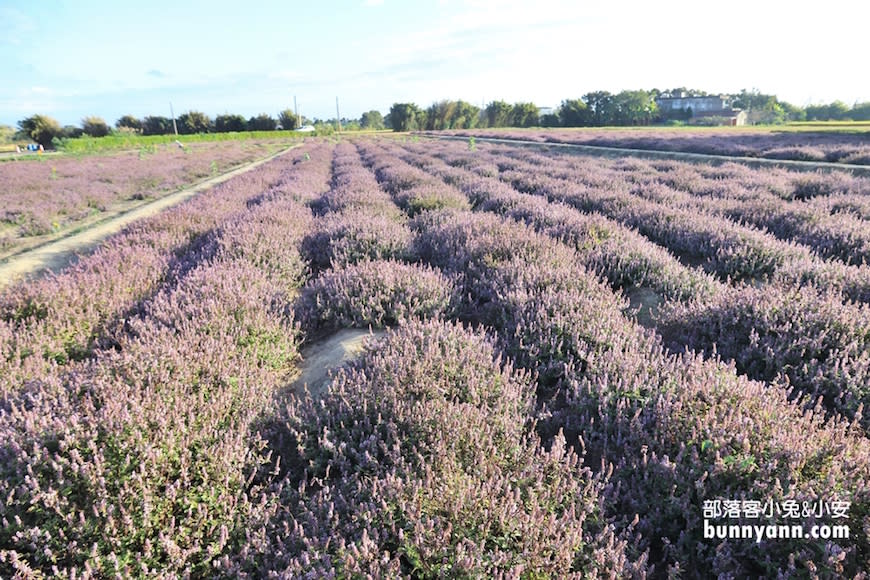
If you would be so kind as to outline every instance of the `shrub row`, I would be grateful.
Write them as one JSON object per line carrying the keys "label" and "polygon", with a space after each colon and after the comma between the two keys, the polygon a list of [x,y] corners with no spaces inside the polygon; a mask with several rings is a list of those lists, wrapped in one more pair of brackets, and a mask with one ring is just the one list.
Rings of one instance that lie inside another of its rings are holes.
{"label": "shrub row", "polygon": [[723,279],[746,280],[776,279],[784,282],[814,285],[822,289],[835,288],[851,300],[870,302],[870,268],[851,266],[835,260],[822,260],[816,257],[808,247],[780,240],[768,233],[737,224],[725,218],[702,214],[697,211],[650,201],[631,193],[631,184],[606,173],[586,175],[587,168],[575,171],[570,177],[551,177],[551,169],[541,161],[511,160],[500,161],[501,177],[522,191],[546,196],[550,199],[562,201],[585,211],[595,211],[631,227],[686,259],[700,263]]}
{"label": "shrub row", "polygon": [[360,359],[340,371],[321,401],[303,400],[288,406],[285,423],[287,473],[270,518],[250,531],[249,549],[222,561],[224,574],[234,575],[305,577],[516,577],[526,575],[561,577],[623,577],[643,574],[645,563],[627,561],[625,547],[601,520],[600,483],[559,437],[545,450],[534,435],[529,421],[533,392],[528,376],[502,363],[489,337],[451,323],[413,321],[391,332]]}
{"label": "shrub row", "polygon": [[[860,410],[869,401],[867,385],[870,380],[870,312],[866,305],[843,304],[838,296],[822,293],[810,287],[790,289],[771,283],[760,289],[749,286],[731,287],[721,284],[710,284],[710,292],[689,294],[696,286],[685,284],[686,295],[664,294],[672,301],[658,317],[657,331],[666,336],[666,344],[676,353],[688,348],[713,356],[717,355],[736,362],[737,371],[751,378],[768,382],[785,381],[813,406],[817,397],[822,396],[825,408],[868,425]],[[512,217],[522,216],[541,231],[573,244],[588,267],[590,254],[595,255],[596,249],[588,240],[589,234],[579,244],[572,234],[565,235],[564,224],[573,211],[557,203],[549,204],[541,198],[517,193],[492,178],[473,178],[458,168],[440,168],[470,192],[479,209],[508,206],[506,214]],[[604,264],[600,270],[614,287],[625,275],[618,258],[614,265]],[[627,263],[641,269],[645,264],[626,248],[622,252]],[[667,290],[652,275],[641,279],[658,291]],[[673,267],[668,272],[680,274],[687,270]],[[494,201],[486,192],[499,191]],[[678,288],[679,278],[673,276],[665,280],[672,280]],[[430,161],[430,170],[437,170]]]}
{"label": "shrub row", "polygon": [[[611,164],[597,170],[630,180],[632,193],[654,202],[725,217],[740,223],[745,223],[767,230],[778,238],[795,242],[810,247],[817,254],[826,258],[836,258],[848,264],[861,265],[870,257],[870,224],[860,216],[848,211],[837,211],[826,195],[813,196],[810,201],[784,199],[780,188],[785,189],[769,172],[747,169],[740,171],[730,167],[710,176],[705,175],[704,166],[675,162],[659,162],[640,166]],[[816,183],[820,189],[825,184],[843,182],[843,196],[849,191],[852,198],[865,197],[870,190],[870,180],[842,175],[800,174],[794,180],[802,179],[804,191]],[[557,156],[548,166],[559,172],[556,176],[573,179],[578,171],[588,172],[588,163]]]}
{"label": "shrub row", "polygon": [[719,291],[723,286],[709,275],[684,266],[664,249],[622,225],[597,214],[585,214],[566,204],[549,202],[538,196],[520,193],[495,177],[478,174],[480,167],[472,171],[464,168],[473,154],[452,150],[440,152],[445,160],[429,157],[419,148],[405,159],[420,165],[466,194],[476,210],[494,212],[527,223],[539,231],[575,247],[587,268],[605,277],[613,288],[630,289],[634,287],[650,287],[663,297],[681,300],[696,296],[705,296]]}
{"label": "shrub row", "polygon": [[[536,239],[531,232],[481,216],[453,216],[439,227],[429,223],[421,239],[420,255],[449,270],[473,272],[463,293],[471,297],[469,312],[497,329],[508,353],[522,365],[538,372],[541,400],[548,401],[549,427],[577,433],[590,453],[616,465],[607,508],[617,526],[627,526],[635,513],[640,516],[641,549],[650,547],[652,562],[667,568],[737,576],[818,568],[848,574],[867,565],[866,515],[868,500],[867,476],[870,471],[870,446],[865,438],[851,434],[847,422],[823,421],[820,413],[804,412],[789,402],[785,389],[747,381],[722,364],[690,356],[667,355],[657,337],[644,333],[621,316],[622,304],[570,259],[568,249],[556,250],[549,239]],[[755,544],[704,539],[700,505],[705,498],[813,501],[834,489],[853,501],[852,538],[847,542],[772,541]]]}
{"label": "shrub row", "polygon": [[[562,428],[594,458],[615,464],[605,508],[607,516],[624,532],[638,514],[636,549],[650,548],[650,560],[663,571],[733,576],[813,573],[852,574],[867,567],[868,479],[870,472],[870,444],[845,421],[824,420],[822,413],[803,411],[789,400],[785,389],[746,380],[725,365],[690,355],[670,356],[656,336],[643,331],[622,317],[623,304],[583,269],[574,251],[515,223],[508,223],[491,216],[460,213],[425,215],[417,220],[420,257],[462,277],[467,318],[484,322],[497,330],[505,352],[539,375],[539,397],[545,404],[540,428],[548,434]],[[721,541],[704,537],[701,504],[705,498],[814,501],[834,491],[853,502],[849,523],[852,535],[848,541]]]}
{"label": "shrub row", "polygon": [[[0,492],[6,500],[0,511],[4,524],[0,533],[0,569],[3,575],[42,573],[57,576],[207,576],[215,573],[211,563],[221,555],[238,552],[244,544],[251,521],[261,521],[266,490],[262,487],[270,453],[260,428],[287,373],[291,371],[297,358],[298,328],[290,315],[289,301],[303,277],[304,263],[297,248],[311,221],[310,212],[288,195],[266,192],[237,219],[222,220],[212,235],[213,252],[185,270],[172,284],[164,284],[119,326],[109,347],[95,349],[89,357],[67,370],[58,369],[4,396],[0,418],[2,438]],[[296,171],[315,171],[327,178],[316,161]],[[292,191],[292,175],[282,185]],[[308,176],[299,182],[314,184]]]}
{"label": "shrub row", "polygon": [[308,175],[320,173],[325,151],[319,148],[311,150],[311,161],[288,172],[285,161],[279,159],[215,187],[208,193],[161,214],[132,225],[100,246],[93,254],[83,257],[60,273],[8,287],[0,295],[0,392],[13,391],[23,384],[59,372],[57,368],[88,358],[95,349],[111,345],[111,336],[123,330],[124,320],[139,314],[143,303],[163,288],[172,286],[192,268],[214,255],[219,228],[224,224],[250,219],[249,210],[269,199],[273,191],[308,187]]}
{"label": "shrub row", "polygon": [[[248,518],[257,508],[257,491],[250,489],[251,479],[266,460],[263,440],[250,432],[272,401],[274,390],[295,361],[297,339],[292,320],[281,315],[287,306],[286,282],[256,265],[263,254],[255,250],[249,261],[236,244],[253,234],[241,225],[234,235],[219,242],[233,245],[227,255],[221,248],[213,259],[193,268],[176,286],[160,292],[143,306],[142,313],[128,322],[125,334],[117,338],[116,348],[98,352],[74,373],[53,375],[7,398],[0,425],[4,442],[0,490],[6,499],[0,553],[6,573],[30,567],[59,575],[94,573],[99,575],[210,574],[210,561],[244,537]],[[301,236],[281,223],[283,253],[292,262],[293,245]],[[291,208],[295,216],[305,216],[302,205]]]}
{"label": "shrub row", "polygon": [[685,303],[670,303],[662,308],[657,328],[674,351],[688,348],[734,361],[739,372],[755,379],[780,383],[794,388],[798,394],[813,398],[822,397],[825,407],[868,426],[868,417],[862,417],[862,407],[870,407],[870,305],[844,305],[836,294],[820,293],[812,288],[784,288],[774,284],[761,288],[746,287],[728,290],[713,298]]}
{"label": "shrub row", "polygon": [[381,190],[373,175],[361,164],[359,155],[351,144],[342,143],[337,146],[333,166],[333,187],[312,204],[323,215],[319,217],[311,234],[303,240],[302,251],[315,271],[330,267],[339,267],[356,263],[369,259],[388,259],[405,260],[411,258],[411,233],[406,224],[406,219],[393,202],[388,194]]}

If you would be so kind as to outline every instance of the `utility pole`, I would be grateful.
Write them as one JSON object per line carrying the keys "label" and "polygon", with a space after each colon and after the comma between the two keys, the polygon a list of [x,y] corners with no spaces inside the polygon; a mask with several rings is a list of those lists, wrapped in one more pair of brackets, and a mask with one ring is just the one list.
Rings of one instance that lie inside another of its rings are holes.
{"label": "utility pole", "polygon": [[170,108],[173,126],[175,136],[177,137],[178,136],[178,132],[172,104],[170,101]]}
{"label": "utility pole", "polygon": [[339,101],[337,95],[336,98],[336,111],[337,115],[336,120],[337,122],[338,132],[341,132],[341,119],[339,109]]}
{"label": "utility pole", "polygon": [[298,128],[302,126],[302,122],[300,117],[299,116],[297,102],[296,95],[294,95],[294,113],[297,119],[297,122]]}

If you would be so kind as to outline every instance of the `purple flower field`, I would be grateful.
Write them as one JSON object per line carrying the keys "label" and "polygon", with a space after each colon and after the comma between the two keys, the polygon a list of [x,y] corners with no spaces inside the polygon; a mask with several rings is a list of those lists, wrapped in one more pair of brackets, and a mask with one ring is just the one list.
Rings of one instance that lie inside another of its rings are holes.
{"label": "purple flower field", "polygon": [[[0,577],[461,577],[476,578],[863,577],[870,566],[870,339],[870,180],[842,175],[636,159],[602,159],[497,145],[368,138],[307,144],[121,232],[62,272],[3,290],[0,301]],[[335,373],[322,396],[298,395],[290,386],[306,346],[345,327],[388,329]],[[724,524],[750,529],[799,525],[807,537],[718,537],[707,529]],[[769,513],[708,514],[714,502],[769,506]]]}
{"label": "purple flower field", "polygon": [[7,252],[24,241],[62,230],[83,220],[131,202],[159,197],[202,179],[225,172],[239,165],[267,156],[276,146],[265,142],[227,141],[207,143],[189,143],[182,150],[173,145],[153,145],[138,152],[131,151],[101,155],[77,156],[51,156],[0,163],[0,254]]}
{"label": "purple flower field", "polygon": [[786,160],[829,162],[859,165],[870,165],[870,133],[803,132],[750,132],[745,130],[697,131],[657,129],[629,130],[578,130],[549,129],[545,131],[495,130],[478,129],[440,132],[444,134],[536,141],[543,143],[566,143],[595,146],[733,156]]}

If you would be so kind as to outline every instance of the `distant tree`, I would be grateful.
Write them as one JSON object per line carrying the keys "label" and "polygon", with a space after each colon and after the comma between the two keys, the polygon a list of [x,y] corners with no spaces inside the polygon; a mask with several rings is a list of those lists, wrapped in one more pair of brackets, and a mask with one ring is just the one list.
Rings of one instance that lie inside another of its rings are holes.
{"label": "distant tree", "polygon": [[827,105],[827,116],[828,120],[842,120],[848,117],[850,107],[841,101],[837,100]]}
{"label": "distant tree", "polygon": [[565,127],[576,127],[591,125],[591,114],[585,101],[581,99],[571,99],[562,101],[559,111],[560,124]]}
{"label": "distant tree", "polygon": [[480,109],[470,103],[460,100],[456,101],[450,100],[442,100],[431,105],[426,111],[426,116],[425,129],[430,130],[455,129],[466,129],[475,127],[480,117]]}
{"label": "distant tree", "polygon": [[[789,121],[812,119],[816,116],[817,111],[812,111],[812,106],[805,109],[778,100],[775,95],[765,94],[755,89],[749,91],[742,89],[740,93],[732,96],[732,107],[746,110],[748,115],[748,122],[753,123],[778,124]],[[849,109],[845,104],[841,103],[843,110]],[[826,112],[830,114],[831,110]]]}
{"label": "distant tree", "polygon": [[425,111],[426,117],[425,130],[437,130],[450,129],[450,119],[454,114],[454,110],[457,102],[449,100],[444,100],[433,103]]}
{"label": "distant tree", "polygon": [[190,134],[207,133],[211,131],[212,125],[210,118],[204,113],[197,111],[190,111],[180,115],[177,119],[178,132],[181,134]]}
{"label": "distant tree", "polygon": [[37,114],[19,121],[18,125],[25,134],[34,141],[46,148],[51,147],[53,138],[62,136],[62,129],[59,123],[51,117]]}
{"label": "distant tree", "polygon": [[611,117],[607,124],[620,125],[645,125],[650,123],[657,115],[658,108],[651,93],[643,90],[623,91],[614,96],[612,100]]}
{"label": "distant tree", "polygon": [[785,113],[787,121],[805,121],[807,116],[804,108],[797,106],[791,104],[784,101],[780,103]]}
{"label": "distant tree", "polygon": [[866,121],[870,120],[870,102],[864,102],[860,103],[855,103],[848,115],[855,121]]}
{"label": "distant tree", "polygon": [[141,121],[134,116],[130,115],[124,115],[115,122],[115,127],[119,129],[125,128],[137,132],[142,132],[143,127]]}
{"label": "distant tree", "polygon": [[468,129],[476,127],[480,118],[480,108],[470,103],[460,100],[456,102],[449,120],[449,126],[453,129]]}
{"label": "distant tree", "polygon": [[[336,118],[332,117],[325,120],[318,120],[319,123],[318,126],[324,126],[322,127],[330,126],[333,130],[337,131],[339,127],[339,124]],[[347,127],[346,119],[341,119],[341,130],[345,130]]]}
{"label": "distant tree", "polygon": [[415,117],[414,121],[416,126],[421,129],[425,128],[426,124],[426,113],[421,109],[416,109],[415,114],[414,112]]}
{"label": "distant tree", "polygon": [[740,93],[732,96],[732,106],[748,111],[764,109],[769,103],[771,98],[775,100],[774,96],[760,93],[757,89],[748,90],[742,89]]}
{"label": "distant tree", "polygon": [[172,120],[166,117],[160,116],[146,116],[142,121],[142,131],[143,135],[162,135],[169,134],[173,132]]}
{"label": "distant tree", "polygon": [[512,106],[508,103],[502,100],[498,100],[488,103],[484,110],[484,115],[487,127],[494,128],[510,126]]}
{"label": "distant tree", "polygon": [[62,138],[73,139],[80,137],[86,133],[81,127],[79,127],[72,125],[67,125],[62,128],[61,135],[58,136]]}
{"label": "distant tree", "polygon": [[426,113],[421,109],[417,109],[414,113],[415,116],[414,119],[415,126],[421,129],[425,128],[426,124]]}
{"label": "distant tree", "polygon": [[248,130],[253,131],[274,131],[277,126],[277,121],[269,115],[265,113],[261,113],[255,117],[251,117],[248,121]]}
{"label": "distant tree", "polygon": [[0,125],[0,143],[6,144],[13,142],[15,137],[16,131],[13,127],[6,125]]}
{"label": "distant tree", "polygon": [[746,110],[748,122],[752,124],[780,124],[788,120],[788,115],[785,109],[775,95],[769,95],[761,93],[757,90],[747,91],[744,88],[739,94],[734,96],[732,100],[732,106]]}
{"label": "distant tree", "polygon": [[241,132],[246,131],[247,123],[244,117],[238,114],[225,114],[216,116],[214,123],[215,131],[219,133],[234,132]]}
{"label": "distant tree", "polygon": [[391,107],[389,117],[392,129],[397,132],[412,131],[426,127],[426,113],[413,103],[394,103]]}
{"label": "distant tree", "polygon": [[774,95],[772,102],[767,110],[769,117],[768,123],[775,124],[782,124],[789,121],[789,115],[783,103],[779,102]]}
{"label": "distant tree", "polygon": [[590,124],[594,126],[613,125],[617,115],[614,105],[614,95],[607,91],[596,91],[588,93],[583,96],[583,100],[586,104],[590,112]]}
{"label": "distant tree", "polygon": [[539,122],[542,127],[559,127],[561,124],[560,119],[558,114],[549,113],[541,116]]}
{"label": "distant tree", "polygon": [[289,109],[286,109],[278,113],[278,124],[285,130],[296,130],[300,125],[299,120],[293,110]]}
{"label": "distant tree", "polygon": [[93,137],[103,137],[109,135],[110,129],[105,120],[100,117],[94,116],[84,117],[81,123],[82,131],[87,135]]}
{"label": "distant tree", "polygon": [[828,109],[827,105],[808,105],[805,110],[806,115],[806,119],[812,121],[823,121],[829,119],[828,114]]}
{"label": "distant tree", "polygon": [[384,120],[380,112],[376,110],[371,110],[363,113],[360,119],[360,127],[363,129],[380,130],[385,128]]}
{"label": "distant tree", "polygon": [[771,96],[768,102],[759,110],[755,110],[750,114],[749,118],[752,122],[756,122],[766,124],[782,124],[788,120],[787,114],[782,104],[778,102],[775,96]]}
{"label": "distant tree", "polygon": [[529,102],[517,102],[511,108],[509,118],[509,125],[513,127],[532,127],[539,125],[539,115],[537,106],[533,103]]}
{"label": "distant tree", "polygon": [[[350,119],[342,117],[340,121],[340,125],[343,131],[359,131],[361,128],[360,123],[358,119]],[[335,125],[335,118],[329,120]]]}
{"label": "distant tree", "polygon": [[316,135],[330,135],[334,133],[336,128],[335,124],[333,120],[323,120],[316,118],[310,123],[315,129]]}

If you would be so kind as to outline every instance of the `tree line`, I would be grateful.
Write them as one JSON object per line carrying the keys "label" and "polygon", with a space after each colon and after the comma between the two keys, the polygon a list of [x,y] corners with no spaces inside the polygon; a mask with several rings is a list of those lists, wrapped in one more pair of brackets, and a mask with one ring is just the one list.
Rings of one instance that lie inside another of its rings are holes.
{"label": "tree line", "polygon": [[[82,119],[80,126],[61,126],[59,122],[50,116],[38,114],[26,118],[18,122],[19,132],[10,136],[11,140],[31,139],[47,148],[58,144],[59,140],[77,138],[82,136],[103,137],[111,134],[124,133],[147,135],[172,135],[177,129],[178,135],[257,131],[295,130],[308,123],[322,133],[324,127],[333,127],[336,123],[335,119],[328,120],[300,118],[289,108],[278,113],[276,117],[263,113],[247,118],[239,114],[221,114],[212,119],[207,114],[197,111],[188,111],[173,119],[168,117],[149,115],[140,119],[132,115],[125,115],[117,119],[113,128],[102,117],[90,116]],[[364,113],[360,119],[340,119],[341,127],[346,130],[364,129],[379,130],[385,128],[384,119],[380,112],[374,110]]]}
{"label": "tree line", "polygon": [[[691,116],[691,111],[661,111],[655,100],[666,95],[709,96],[707,92],[681,87],[667,90],[628,90],[617,93],[594,91],[577,98],[563,100],[556,109],[543,109],[531,102],[508,103],[502,100],[491,101],[482,108],[462,100],[440,100],[423,109],[413,103],[394,103],[385,117],[377,110],[366,111],[359,119],[300,120],[291,109],[282,110],[276,117],[264,113],[248,118],[238,114],[220,114],[213,119],[200,111],[189,111],[178,116],[175,120],[162,116],[146,116],[140,119],[132,115],[124,115],[111,127],[100,117],[92,116],[82,119],[80,126],[62,126],[51,117],[37,114],[18,122],[20,132],[12,138],[27,138],[50,148],[56,139],[75,138],[85,135],[99,137],[119,132],[153,135],[174,134],[176,127],[179,134],[214,133],[253,131],[294,130],[309,122],[323,133],[340,123],[343,130],[380,130],[386,128],[402,131],[511,127],[572,127],[627,126],[686,122]],[[870,121],[870,102],[856,103],[851,107],[840,101],[824,105],[795,106],[772,95],[745,90],[725,96],[733,107],[747,111],[748,121],[755,124],[777,124],[795,121]]]}
{"label": "tree line", "polygon": [[[592,91],[579,98],[563,100],[557,108],[544,112],[532,102],[508,103],[501,100],[492,101],[482,108],[461,100],[442,100],[423,110],[414,103],[394,103],[386,119],[387,125],[398,131],[511,127],[578,127],[647,125],[658,123],[679,123],[687,121],[692,115],[691,110],[665,111],[659,109],[656,100],[665,95],[682,95],[695,97],[712,96],[705,92],[682,87],[668,90],[628,90],[613,94],[607,91]],[[774,95],[744,90],[738,93],[722,96],[729,100],[733,108],[746,110],[749,124],[777,124],[799,121],[870,121],[870,102],[858,103],[851,107],[839,101],[826,105],[814,105],[803,108],[780,100]]]}

